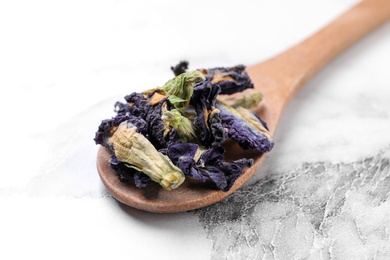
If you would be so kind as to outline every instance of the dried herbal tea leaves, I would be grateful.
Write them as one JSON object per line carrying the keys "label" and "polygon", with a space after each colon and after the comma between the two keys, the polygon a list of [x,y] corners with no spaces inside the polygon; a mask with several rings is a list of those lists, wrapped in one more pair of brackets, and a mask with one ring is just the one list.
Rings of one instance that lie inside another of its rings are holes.
{"label": "dried herbal tea leaves", "polygon": [[231,94],[241,92],[246,89],[250,88],[254,88],[254,86],[245,70],[245,66],[241,65],[236,66],[228,68],[219,67],[221,68],[203,69],[200,70],[205,76],[207,80],[214,84],[218,84],[221,88],[221,94]]}
{"label": "dried herbal tea leaves", "polygon": [[228,191],[231,187],[236,179],[241,175],[243,168],[252,166],[253,160],[245,158],[231,162],[223,162],[225,150],[220,146],[215,146],[207,150],[203,150],[197,145],[193,143],[176,143],[169,146],[167,152],[169,157],[173,162],[176,165],[182,170],[185,175],[199,179],[204,182],[209,179],[214,182],[218,188],[224,191]]}
{"label": "dried herbal tea leaves", "polygon": [[232,139],[236,141],[243,149],[255,149],[263,153],[268,152],[272,149],[274,144],[271,138],[267,127],[263,120],[250,111],[242,107],[234,108],[225,104],[221,102],[217,102],[217,107],[220,111],[222,121],[222,125],[228,130],[228,136]]}
{"label": "dried herbal tea leaves", "polygon": [[270,136],[266,123],[246,108],[256,107],[263,97],[258,93],[238,100],[231,106],[218,99],[220,94],[232,94],[254,87],[243,65],[227,68],[200,69],[192,71],[187,71],[189,62],[183,61],[171,68],[176,76],[169,80],[161,87],[150,89],[140,93],[132,93],[124,97],[125,102],[116,102],[114,106],[116,115],[110,119],[102,120],[95,135],[94,142],[111,150],[110,166],[117,174],[120,181],[125,182],[133,182],[138,188],[145,188],[150,181],[158,182],[164,189],[170,190],[178,187],[188,178],[196,178],[203,182],[211,180],[219,190],[227,191],[231,188],[235,181],[242,173],[244,168],[252,166],[254,160],[245,158],[227,162],[224,157],[225,151],[222,147],[223,142],[229,137],[244,149],[253,149],[263,153],[271,150],[274,144]]}

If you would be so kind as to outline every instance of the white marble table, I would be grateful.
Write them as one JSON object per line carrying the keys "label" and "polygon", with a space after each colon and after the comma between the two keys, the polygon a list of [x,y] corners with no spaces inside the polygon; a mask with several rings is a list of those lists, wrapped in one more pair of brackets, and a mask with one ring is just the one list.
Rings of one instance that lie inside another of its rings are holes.
{"label": "white marble table", "polygon": [[292,1],[272,0],[228,2],[224,1],[155,1],[65,1],[3,1],[0,5],[0,57],[2,172],[0,176],[0,259],[301,259],[390,259],[390,24],[385,25],[341,55],[306,86],[289,105],[274,138],[277,143],[260,170],[268,176],[260,180],[260,171],[240,190],[218,204],[191,212],[161,215],[142,212],[120,204],[107,193],[98,176],[95,165],[97,148],[92,140],[100,120],[111,116],[114,102],[122,99],[124,95],[160,84],[172,76],[169,67],[182,59],[190,60],[190,68],[243,64],[250,65],[272,56],[310,35],[356,2],[352,0],[310,0]]}

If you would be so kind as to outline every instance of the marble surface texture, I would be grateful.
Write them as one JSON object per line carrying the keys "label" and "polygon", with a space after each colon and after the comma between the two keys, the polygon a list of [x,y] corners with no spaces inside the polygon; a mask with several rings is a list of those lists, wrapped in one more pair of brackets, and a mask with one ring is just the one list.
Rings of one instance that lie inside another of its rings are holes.
{"label": "marble surface texture", "polygon": [[[182,59],[190,60],[190,68],[252,64],[267,59],[307,37],[357,2],[353,0],[323,0],[195,1],[43,1],[1,1],[0,6],[0,99],[2,148],[2,171],[0,175],[0,259],[176,259],[390,259],[390,24],[385,25],[349,49],[325,68],[297,94],[288,106],[275,134],[275,148],[267,157],[262,168],[238,191],[224,200],[209,207],[178,214],[152,214],[139,211],[120,204],[106,191],[97,174],[95,163],[97,148],[92,139],[99,123],[113,114],[113,104],[127,94],[161,84],[172,76],[169,67]],[[260,172],[268,174],[260,179]]]}

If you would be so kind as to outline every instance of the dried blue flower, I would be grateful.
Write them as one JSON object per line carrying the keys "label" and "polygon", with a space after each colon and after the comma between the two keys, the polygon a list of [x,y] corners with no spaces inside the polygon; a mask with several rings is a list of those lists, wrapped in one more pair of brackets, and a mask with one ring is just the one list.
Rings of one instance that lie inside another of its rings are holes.
{"label": "dried blue flower", "polygon": [[190,102],[196,111],[196,115],[194,119],[194,123],[196,127],[200,130],[199,135],[199,139],[202,144],[207,147],[220,144],[227,138],[227,135],[225,129],[222,125],[219,110],[215,106],[217,96],[220,92],[220,86],[209,82],[205,81],[206,82],[202,82],[195,86],[193,94]]}
{"label": "dried blue flower", "polygon": [[129,181],[132,177],[133,179],[135,169],[132,169],[126,166],[125,167],[125,163],[119,161],[115,155],[114,154],[109,158],[110,166],[117,174],[120,181],[123,182]]}
{"label": "dried blue flower", "polygon": [[225,175],[227,183],[226,187],[222,189],[222,190],[226,192],[227,191],[232,187],[237,178],[241,176],[242,173],[244,168],[251,167],[253,164],[253,159],[249,159],[243,158],[242,159],[236,160],[232,162],[220,162],[217,167],[225,173]]}
{"label": "dried blue flower", "polygon": [[151,179],[150,178],[150,177],[143,173],[136,170],[136,169],[129,167],[126,163],[119,161],[115,155],[112,155],[109,161],[110,163],[110,167],[117,173],[118,177],[121,182],[128,182],[132,180],[134,180],[136,187],[141,188],[145,188]]}
{"label": "dried blue flower", "polygon": [[244,168],[252,166],[253,160],[245,158],[231,162],[224,161],[224,150],[220,145],[229,137],[236,141],[245,149],[255,149],[261,152],[266,152],[272,149],[273,143],[270,137],[267,126],[262,119],[243,107],[254,107],[261,101],[261,94],[256,94],[238,101],[233,107],[216,100],[219,94],[230,94],[254,87],[247,74],[243,65],[230,68],[217,68],[187,72],[188,62],[182,61],[176,66],[171,68],[176,76],[161,87],[147,90],[141,93],[133,93],[125,97],[126,103],[119,102],[115,104],[116,117],[102,121],[94,138],[95,142],[108,148],[114,153],[109,162],[121,181],[128,181],[132,179],[137,187],[145,187],[149,181],[156,181],[165,189],[173,189],[178,187],[184,180],[185,175],[204,181],[211,180],[220,190],[228,191],[242,173]]}
{"label": "dried blue flower", "polygon": [[118,115],[122,115],[129,114],[130,112],[129,108],[130,108],[129,104],[125,103],[124,103],[117,101],[114,105],[114,110]]}
{"label": "dried blue flower", "polygon": [[162,109],[170,110],[173,109],[173,105],[168,100],[168,98],[162,90],[154,89],[141,93],[133,93],[125,97],[126,103],[117,102],[115,105],[115,111],[120,115],[130,115],[134,117],[142,119],[146,124],[139,125],[139,123],[135,122],[133,123],[141,133],[148,137],[148,138],[157,149],[167,147],[167,144],[175,138],[175,130],[167,126],[162,119]]}
{"label": "dried blue flower", "polygon": [[252,166],[253,160],[249,159],[243,159],[231,162],[224,162],[224,150],[221,146],[216,146],[208,150],[201,150],[198,145],[191,143],[176,143],[169,146],[167,150],[167,154],[174,164],[182,170],[184,174],[200,180],[203,182],[210,179],[221,191],[228,191],[234,183],[237,178],[241,175],[244,168]]}
{"label": "dried blue flower", "polygon": [[131,94],[124,97],[127,103],[128,107],[124,106],[120,107],[124,109],[120,111],[123,112],[127,112],[135,116],[145,118],[148,112],[149,104],[148,105],[149,100],[146,96],[141,93],[135,93],[135,92]]}
{"label": "dried blue flower", "polygon": [[251,88],[255,88],[251,80],[245,70],[245,66],[241,65],[236,66],[227,68],[221,67],[206,69],[199,69],[205,76],[207,81],[209,81],[212,83],[220,85],[221,89],[221,94],[231,94],[241,92],[246,89]]}
{"label": "dried blue flower", "polygon": [[134,182],[136,186],[136,187],[141,188],[145,188],[147,185],[151,180],[151,178],[147,175],[142,172],[134,170],[135,171],[134,174],[133,179],[134,177]]}
{"label": "dried blue flower", "polygon": [[[241,92],[246,89],[251,88],[255,88],[250,78],[245,70],[245,65],[238,65],[233,67],[220,67],[205,69],[198,69],[206,78],[206,80],[214,84],[219,84],[221,87],[221,94],[231,94]],[[175,75],[176,76],[186,72],[188,68],[189,63],[186,61],[180,61],[177,65],[171,68]]]}
{"label": "dried blue flower", "polygon": [[255,115],[250,111],[244,108],[240,107],[236,109],[228,106],[222,103],[223,102],[218,102],[216,105],[220,111],[223,126],[228,129],[228,136],[232,139],[239,143],[240,146],[244,149],[255,149],[263,153],[268,152],[272,149],[274,144],[272,140],[268,131],[267,127],[259,117]]}
{"label": "dried blue flower", "polygon": [[180,63],[173,67],[172,65],[171,69],[174,73],[175,76],[177,76],[185,72],[188,68],[189,63],[186,61],[180,61]]}
{"label": "dried blue flower", "polygon": [[109,137],[110,133],[109,132],[113,125],[112,120],[110,119],[104,119],[106,120],[102,120],[100,125],[99,126],[97,131],[95,134],[94,140],[96,144],[99,144],[107,148],[108,148],[108,146],[106,142],[105,142],[107,138],[106,139],[107,134]]}
{"label": "dried blue flower", "polygon": [[148,113],[145,118],[148,123],[149,128],[148,137],[149,139],[156,148],[157,149],[166,148],[169,143],[172,142],[176,135],[175,129],[170,127],[170,126],[165,124],[163,120],[163,110],[167,110],[167,109],[171,108],[169,101],[165,98],[155,105],[149,107]]}
{"label": "dried blue flower", "polygon": [[[167,152],[168,156],[173,162],[176,165],[182,170],[184,174],[201,180],[203,182],[209,179],[214,182],[219,189],[223,189],[227,186],[227,182],[224,173],[220,170],[210,165],[206,165],[205,160],[209,162],[207,155],[215,153],[209,152],[203,152],[200,150],[198,145],[191,143],[176,143],[169,146]],[[201,155],[206,154],[206,157]]]}
{"label": "dried blue flower", "polygon": [[[178,142],[172,144],[167,148],[166,152],[168,156],[176,166],[177,166],[182,170],[185,175],[192,176],[196,174],[191,173],[193,167],[195,162],[200,158],[201,152],[198,145],[193,143],[184,143]],[[202,180],[203,181],[206,179]]]}
{"label": "dried blue flower", "polygon": [[[245,167],[251,167],[253,163],[253,159],[247,159],[245,158],[231,162],[227,162],[223,161],[224,157],[225,150],[220,146],[216,146],[211,149],[204,152],[199,159],[198,164],[205,165],[204,169],[209,172],[211,177],[210,179],[216,183],[217,187],[223,191],[227,191],[231,188],[235,181],[242,173]],[[219,176],[220,176],[219,172],[223,172],[225,180],[221,183]],[[216,180],[220,180],[217,184]]]}
{"label": "dried blue flower", "polygon": [[124,114],[119,114],[114,117],[110,119],[106,119],[101,121],[101,123],[98,128],[98,130],[95,134],[95,136],[94,140],[96,144],[99,144],[107,148],[109,148],[107,143],[107,139],[111,136],[116,129],[119,124],[127,120],[131,120],[131,122],[138,126],[141,130],[145,130],[146,125],[147,125],[145,121],[141,119]]}

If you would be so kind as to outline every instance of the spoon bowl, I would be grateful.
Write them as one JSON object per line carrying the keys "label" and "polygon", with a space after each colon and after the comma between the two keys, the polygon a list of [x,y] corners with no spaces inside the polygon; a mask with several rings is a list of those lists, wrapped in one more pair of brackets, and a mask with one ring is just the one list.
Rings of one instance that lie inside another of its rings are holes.
{"label": "spoon bowl", "polygon": [[[278,122],[287,103],[309,79],[313,77],[321,68],[349,46],[382,24],[390,18],[390,0],[366,0],[359,3],[317,33],[295,46],[275,57],[264,62],[248,67],[247,71],[256,88],[249,91],[260,91],[265,97],[258,107],[252,110],[267,122],[271,136],[273,136]],[[227,158],[254,158],[253,166],[244,170],[242,174],[235,182],[229,191],[225,192],[216,189],[213,183],[200,181],[192,178],[186,178],[185,182],[175,190],[167,191],[157,184],[152,182],[144,189],[137,188],[132,182],[126,183],[120,182],[116,174],[110,167],[108,161],[111,155],[110,151],[103,147],[99,148],[97,158],[97,168],[102,181],[110,193],[119,201],[132,207],[147,211],[159,213],[181,212],[195,209],[210,205],[221,200],[231,194],[239,188],[256,172],[261,175],[266,175],[261,170],[257,171],[265,158],[265,154],[242,150],[238,145],[229,142],[225,144]]]}

